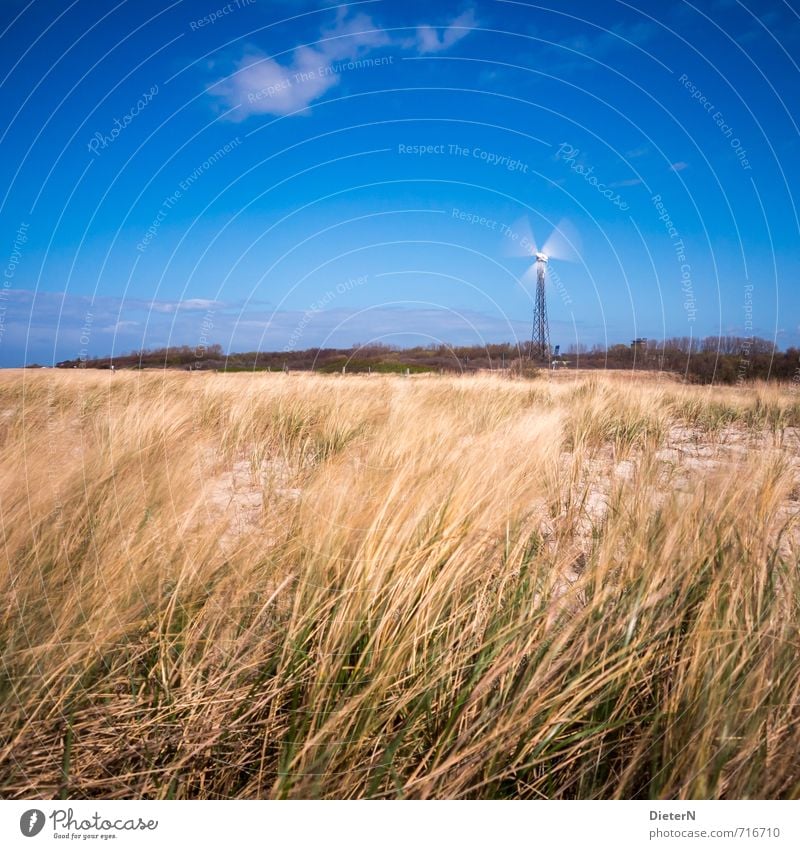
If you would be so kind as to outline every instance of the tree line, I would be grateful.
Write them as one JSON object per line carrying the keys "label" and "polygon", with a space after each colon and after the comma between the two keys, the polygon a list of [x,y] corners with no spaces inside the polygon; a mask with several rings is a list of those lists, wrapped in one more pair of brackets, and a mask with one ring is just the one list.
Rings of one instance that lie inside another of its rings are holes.
{"label": "tree line", "polygon": [[289,351],[226,353],[218,343],[200,349],[184,346],[136,350],[112,357],[64,360],[56,364],[61,368],[157,368],[228,371],[306,371],[359,373],[368,372],[424,372],[461,373],[488,370],[506,370],[532,374],[537,369],[556,365],[563,368],[600,369],[626,369],[671,372],[692,382],[733,384],[751,379],[776,379],[800,383],[800,349],[792,347],[782,351],[773,343],[762,338],[725,336],[699,339],[676,337],[660,340],[639,340],[637,344],[593,345],[571,345],[547,363],[530,363],[530,343],[502,343],[473,346],[438,345],[403,348],[381,344],[355,344],[347,348],[316,348]]}

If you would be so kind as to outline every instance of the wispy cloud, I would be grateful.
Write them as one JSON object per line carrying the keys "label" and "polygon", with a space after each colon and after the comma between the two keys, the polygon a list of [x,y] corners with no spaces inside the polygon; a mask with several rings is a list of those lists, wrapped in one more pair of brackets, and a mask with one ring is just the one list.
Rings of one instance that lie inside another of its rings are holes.
{"label": "wispy cloud", "polygon": [[118,334],[122,333],[136,327],[141,326],[139,321],[125,320],[123,321],[118,321],[100,328],[100,332]]}
{"label": "wispy cloud", "polygon": [[439,28],[428,25],[422,25],[417,28],[415,38],[405,43],[409,46],[415,48],[420,54],[426,54],[440,52],[449,48],[469,34],[470,30],[475,27],[477,22],[473,11],[470,9],[455,18],[449,25]]}
{"label": "wispy cloud", "polygon": [[678,172],[682,171],[689,167],[688,163],[681,161],[677,161],[670,165],[671,170]]}
{"label": "wispy cloud", "polygon": [[[46,363],[75,358],[85,352],[89,357],[123,353],[144,348],[218,343],[231,351],[280,350],[289,345],[297,349],[319,346],[349,346],[356,340],[363,342],[381,340],[397,344],[415,344],[432,341],[470,345],[483,340],[525,339],[530,327],[526,320],[511,320],[500,312],[463,309],[437,308],[419,302],[379,303],[365,310],[362,305],[346,305],[317,311],[272,309],[268,303],[256,300],[219,302],[204,299],[168,300],[123,299],[111,296],[96,297],[58,292],[13,290],[7,303],[6,334],[0,347],[0,365],[7,366],[36,361]],[[204,304],[213,304],[209,320],[205,310],[199,311]],[[552,326],[566,332],[571,328],[552,321]]]}
{"label": "wispy cloud", "polygon": [[347,19],[340,11],[333,26],[322,30],[319,41],[314,47],[301,46],[294,51],[288,63],[283,63],[254,48],[249,49],[236,63],[234,73],[210,88],[211,93],[223,101],[227,108],[233,107],[232,119],[241,120],[253,114],[285,115],[303,111],[339,81],[341,70],[338,65],[354,61],[377,49],[388,45],[389,39],[386,33],[375,25],[369,16],[360,13]]}
{"label": "wispy cloud", "polygon": [[222,302],[208,299],[203,299],[194,298],[175,301],[151,301],[148,306],[153,312],[168,313],[174,313],[180,311],[206,311],[210,309],[219,309],[225,306]]}
{"label": "wispy cloud", "polygon": [[19,365],[24,361],[48,362],[77,357],[83,352],[91,356],[103,356],[112,352],[124,352],[145,347],[186,344],[196,345],[205,337],[217,342],[227,342],[234,330],[237,318],[243,314],[259,318],[261,328],[267,326],[269,315],[267,302],[251,299],[246,306],[244,301],[220,301],[206,298],[166,299],[124,298],[110,295],[89,296],[76,293],[11,289],[5,303],[4,335],[0,347],[0,366]]}
{"label": "wispy cloud", "polygon": [[412,38],[393,38],[368,15],[361,13],[349,16],[341,7],[332,25],[323,29],[317,42],[312,46],[301,46],[294,50],[288,60],[271,57],[258,48],[251,47],[236,61],[230,74],[210,87],[209,91],[225,109],[231,109],[230,119],[239,121],[256,114],[275,115],[305,114],[312,104],[340,82],[343,73],[353,70],[370,69],[391,63],[392,56],[375,57],[371,55],[382,49],[412,50],[422,54],[446,50],[467,35],[476,20],[471,10],[463,13],[441,29],[425,25],[419,26]]}
{"label": "wispy cloud", "polygon": [[638,21],[632,23],[620,22],[613,24],[607,29],[592,27],[587,32],[558,40],[562,46],[603,59],[623,47],[636,47],[641,48],[643,44],[650,42],[660,33],[658,25],[650,21]]}
{"label": "wispy cloud", "polygon": [[[659,25],[651,21],[623,22],[615,22],[607,28],[592,25],[587,22],[578,33],[564,37],[563,33],[552,33],[549,38],[550,44],[545,48],[553,60],[548,60],[548,66],[551,72],[585,71],[589,67],[596,67],[596,62],[614,65],[618,57],[626,54],[632,57],[646,56],[662,65],[664,64],[647,49],[649,45],[656,47],[663,30]],[[547,40],[547,34],[537,29],[536,36]]]}

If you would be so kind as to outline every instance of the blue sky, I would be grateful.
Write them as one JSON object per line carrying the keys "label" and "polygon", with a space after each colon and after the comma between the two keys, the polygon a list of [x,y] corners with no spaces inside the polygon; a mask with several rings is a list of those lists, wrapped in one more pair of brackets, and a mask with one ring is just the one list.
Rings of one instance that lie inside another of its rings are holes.
{"label": "blue sky", "polygon": [[532,299],[528,260],[520,246],[529,227],[537,247],[553,250],[548,306],[554,344],[629,342],[635,336],[760,335],[785,346],[800,343],[799,209],[800,8],[796,2],[573,2],[540,5],[524,2],[365,2],[343,5],[253,0],[172,3],[2,0],[2,89],[0,366],[124,352],[143,347],[219,342],[226,350],[273,350],[371,342],[480,344],[529,338]]}

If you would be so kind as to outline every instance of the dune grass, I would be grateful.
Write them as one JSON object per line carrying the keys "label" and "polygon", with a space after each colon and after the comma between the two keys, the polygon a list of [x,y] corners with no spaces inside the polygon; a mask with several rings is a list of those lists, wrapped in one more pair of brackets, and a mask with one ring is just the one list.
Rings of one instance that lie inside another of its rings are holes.
{"label": "dune grass", "polygon": [[713,389],[599,376],[530,381],[494,378],[62,372],[0,374],[0,517],[3,537],[0,638],[0,793],[3,797],[290,798],[772,798],[800,796],[800,577],[798,570],[798,397],[788,389],[764,386]]}

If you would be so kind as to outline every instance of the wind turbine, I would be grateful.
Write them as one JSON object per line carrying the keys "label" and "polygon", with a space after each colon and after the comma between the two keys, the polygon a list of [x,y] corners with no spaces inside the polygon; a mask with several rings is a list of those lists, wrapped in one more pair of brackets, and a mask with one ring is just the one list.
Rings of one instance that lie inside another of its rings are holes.
{"label": "wind turbine", "polygon": [[580,248],[577,233],[567,219],[562,219],[539,250],[536,245],[529,220],[523,216],[505,235],[510,241],[512,255],[533,258],[533,262],[520,279],[523,284],[531,285],[535,275],[536,285],[533,312],[530,359],[550,363],[550,353],[551,349],[546,297],[546,281],[548,264],[551,259],[562,260],[572,262],[577,261]]}

